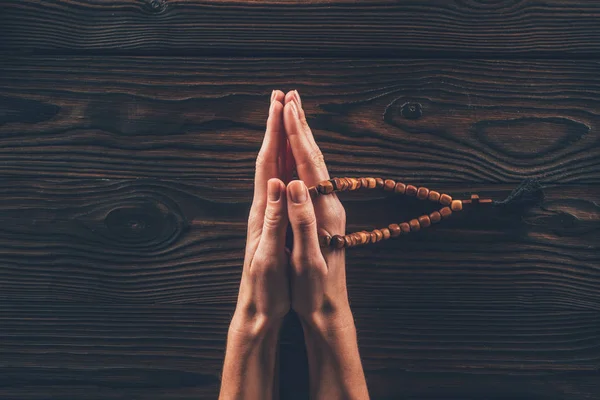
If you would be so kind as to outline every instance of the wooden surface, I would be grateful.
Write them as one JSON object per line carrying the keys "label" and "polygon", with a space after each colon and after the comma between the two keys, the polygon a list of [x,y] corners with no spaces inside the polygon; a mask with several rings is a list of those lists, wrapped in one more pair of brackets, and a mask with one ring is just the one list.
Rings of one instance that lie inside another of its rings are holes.
{"label": "wooden surface", "polygon": [[[523,178],[538,177],[546,189],[542,205],[523,211],[475,211],[411,236],[347,250],[348,289],[358,331],[359,345],[372,399],[467,400],[483,399],[588,400],[600,398],[600,64],[600,7],[594,2],[572,1],[341,1],[281,2],[249,1],[58,1],[8,0],[0,2],[0,305],[0,399],[215,399],[218,393],[226,333],[238,291],[255,160],[262,139],[271,89],[298,90],[332,176],[384,176],[466,197],[473,193],[502,200]],[[419,202],[382,193],[340,194],[348,215],[347,232],[380,227],[412,217],[429,208]],[[307,375],[302,333],[293,314],[284,326],[281,349],[282,399],[306,399]]]}
{"label": "wooden surface", "polygon": [[557,55],[580,58],[597,55],[600,48],[600,34],[598,30],[600,5],[597,1],[575,0],[377,0],[285,0],[112,0],[68,0],[52,1],[30,0],[3,0],[0,16],[1,49],[14,52],[77,53],[109,52],[114,53],[219,55],[338,56],[429,57],[433,56],[466,57],[484,57],[504,55],[523,57],[546,57]]}
{"label": "wooden surface", "polygon": [[22,175],[35,176],[130,178],[135,177],[252,179],[255,158],[263,138],[271,89],[300,90],[310,124],[323,151],[332,176],[352,174],[390,176],[417,183],[517,183],[527,177],[537,177],[548,183],[600,183],[600,73],[600,61],[363,60],[166,58],[148,57],[5,57],[0,76],[0,97],[4,111],[0,116],[0,173],[6,176]]}

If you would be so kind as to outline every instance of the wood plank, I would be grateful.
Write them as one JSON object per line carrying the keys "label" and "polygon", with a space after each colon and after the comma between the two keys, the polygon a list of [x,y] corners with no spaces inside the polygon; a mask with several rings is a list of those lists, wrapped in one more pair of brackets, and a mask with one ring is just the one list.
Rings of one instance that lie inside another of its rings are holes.
{"label": "wood plank", "polygon": [[[42,179],[30,180],[0,179],[0,300],[48,300],[104,303],[174,303],[231,304],[236,301],[246,237],[246,223],[252,195],[252,181],[199,181]],[[494,210],[466,213],[429,229],[397,239],[347,251],[348,286],[352,304],[359,306],[439,309],[462,306],[473,309],[506,309],[530,307],[549,309],[600,310],[599,244],[600,240],[600,186],[559,185],[546,187],[546,199],[542,206],[521,214]],[[382,227],[414,217],[435,207],[417,200],[369,192],[361,194],[340,193],[347,215],[347,232]],[[462,198],[473,192],[499,199],[507,196],[511,186],[492,185],[471,187],[439,186],[442,190]]]}
{"label": "wood plank", "polygon": [[5,52],[86,53],[103,52],[212,55],[365,56],[402,57],[426,56],[475,57],[506,56],[533,57],[597,56],[600,46],[600,5],[591,1],[536,0],[463,1],[421,0],[382,0],[375,2],[364,0],[261,1],[205,0],[117,0],[108,2],[96,0],[64,0],[51,2],[35,0],[5,0],[0,18],[2,40],[0,50]]}
{"label": "wood plank", "polygon": [[[88,391],[90,399],[121,399],[139,397],[158,399],[207,399],[216,397],[228,323],[232,308],[203,305],[159,305],[137,306],[121,304],[30,302],[4,302],[0,302],[0,396],[13,399],[72,398]],[[570,399],[594,399],[600,394],[597,377],[600,358],[600,313],[593,311],[479,311],[458,307],[452,310],[431,310],[427,313],[417,310],[354,309],[359,338],[360,351],[373,399],[394,399],[402,397],[419,399],[442,398],[476,399],[487,393],[495,393],[495,398],[560,399],[568,392]],[[302,355],[302,333],[293,322],[283,331],[282,354],[285,363],[294,364],[299,372],[306,368]],[[291,380],[293,376],[289,372],[284,375]]]}
{"label": "wood plank", "polygon": [[233,59],[97,57],[6,57],[0,67],[0,176],[93,177],[116,178],[152,177],[161,178],[253,178],[255,158],[262,141],[271,89],[299,89],[311,125],[333,176],[376,175],[430,183],[515,183],[527,177],[536,177],[547,183],[600,183],[600,77],[598,61],[493,61],[409,60]]}

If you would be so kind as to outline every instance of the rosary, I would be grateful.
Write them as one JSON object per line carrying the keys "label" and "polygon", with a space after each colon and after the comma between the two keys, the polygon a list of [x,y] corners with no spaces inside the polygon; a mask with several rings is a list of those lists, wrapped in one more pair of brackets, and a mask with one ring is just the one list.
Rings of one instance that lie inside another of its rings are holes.
{"label": "rosary", "polygon": [[308,189],[312,200],[321,195],[327,195],[334,192],[349,191],[355,191],[361,189],[377,189],[392,193],[414,197],[418,199],[431,201],[442,206],[439,210],[399,224],[393,223],[384,228],[371,231],[361,231],[343,235],[327,235],[318,237],[321,247],[331,247],[336,249],[347,248],[370,243],[374,243],[421,230],[450,217],[453,213],[463,211],[463,205],[488,205],[495,206],[528,205],[538,203],[544,198],[539,182],[534,179],[528,179],[521,183],[504,201],[495,201],[491,199],[480,199],[477,194],[472,194],[470,199],[461,200],[453,199],[450,195],[431,190],[425,187],[418,187],[387,179],[367,177],[363,178],[343,178],[324,180]]}

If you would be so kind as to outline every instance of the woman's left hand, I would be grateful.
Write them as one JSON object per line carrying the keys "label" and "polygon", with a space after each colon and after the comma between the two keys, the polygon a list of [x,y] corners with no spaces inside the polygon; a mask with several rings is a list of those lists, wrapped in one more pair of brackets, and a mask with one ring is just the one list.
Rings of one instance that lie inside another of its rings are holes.
{"label": "woman's left hand", "polygon": [[290,308],[289,282],[288,275],[289,251],[285,246],[288,223],[287,211],[286,186],[293,174],[294,162],[284,129],[283,120],[283,103],[285,95],[282,91],[274,91],[271,98],[271,104],[264,139],[256,160],[256,165],[253,200],[249,215],[245,256],[236,310],[232,324],[232,329],[258,333],[271,326],[280,324]]}

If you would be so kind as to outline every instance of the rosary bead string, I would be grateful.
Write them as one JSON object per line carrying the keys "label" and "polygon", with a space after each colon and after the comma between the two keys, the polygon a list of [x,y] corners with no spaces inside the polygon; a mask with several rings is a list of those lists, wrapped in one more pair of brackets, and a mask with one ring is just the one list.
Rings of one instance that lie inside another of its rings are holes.
{"label": "rosary bead string", "polygon": [[318,236],[321,247],[330,247],[336,249],[347,248],[370,243],[374,243],[421,230],[450,217],[455,212],[463,210],[463,204],[492,204],[492,199],[480,199],[478,195],[473,194],[470,200],[461,200],[453,199],[450,195],[431,190],[425,187],[418,187],[389,179],[366,177],[355,178],[349,177],[336,178],[322,181],[308,189],[310,195],[313,200],[321,195],[326,195],[335,192],[379,189],[387,192],[415,197],[421,200],[428,200],[443,206],[440,210],[400,223],[393,223],[384,228],[368,231],[364,230],[343,235],[330,235]]}

